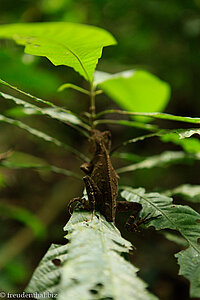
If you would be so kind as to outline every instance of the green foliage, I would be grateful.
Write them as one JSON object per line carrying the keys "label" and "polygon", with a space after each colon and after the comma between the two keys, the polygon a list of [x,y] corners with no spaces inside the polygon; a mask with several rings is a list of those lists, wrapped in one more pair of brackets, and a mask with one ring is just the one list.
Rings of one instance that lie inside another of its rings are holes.
{"label": "green foliage", "polygon": [[165,194],[171,196],[175,195],[179,195],[179,196],[183,197],[183,199],[187,201],[196,203],[200,203],[200,186],[198,185],[194,185],[184,184],[182,185],[177,187],[171,190],[166,191]]}
{"label": "green foliage", "polygon": [[116,43],[114,37],[109,33],[102,29],[81,24],[50,22],[52,23],[24,24],[1,25],[0,30],[0,37],[14,39],[19,44],[25,46],[25,53],[38,56],[45,56],[56,66],[61,65],[65,65],[73,68],[83,76],[87,81],[92,82],[93,78],[93,74],[98,61],[102,54],[102,48]]}
{"label": "green foliage", "polygon": [[[131,248],[131,243],[122,238],[119,232],[113,224],[107,222],[103,216],[99,215],[91,220],[91,213],[85,213],[76,212],[64,228],[68,233],[66,237],[70,242],[64,246],[52,246],[44,257],[39,266],[36,270],[27,288],[27,292],[33,292],[37,290],[39,292],[50,291],[58,294],[57,300],[67,299],[106,299],[110,298],[117,299],[150,299],[158,299],[145,289],[146,285],[142,280],[137,277],[137,268],[130,264],[121,256],[121,252],[127,253]],[[56,266],[56,261],[60,263]]]}
{"label": "green foliage", "polygon": [[1,202],[0,205],[0,212],[1,216],[4,216],[14,219],[23,223],[32,229],[32,230],[36,236],[43,237],[46,233],[46,229],[43,223],[33,214],[24,208],[9,204]]}
{"label": "green foliage", "polygon": [[[188,249],[182,251],[175,256],[179,257],[178,262],[180,265],[180,274],[184,274],[190,280],[191,284],[190,297],[199,297],[200,277],[200,269],[199,265],[200,257],[200,246],[198,241],[200,234],[200,228],[199,224],[200,220],[200,215],[191,208],[187,206],[177,205],[173,204],[172,201],[173,199],[163,195],[156,193],[145,193],[145,190],[141,188],[137,189],[133,189],[128,187],[124,187],[124,192],[123,190],[122,195],[127,201],[138,202],[142,204],[141,217],[145,217],[149,212],[151,215],[151,217],[160,216],[155,219],[150,221],[146,226],[154,226],[156,230],[166,229],[167,228],[178,231],[184,237],[187,242]],[[195,270],[195,276],[193,275]]]}
{"label": "green foliage", "polygon": [[[112,35],[103,29],[85,25],[69,23],[55,23],[37,23],[5,25],[0,25],[0,38],[15,40],[19,44],[25,46],[25,53],[33,55],[46,57],[55,65],[65,65],[71,67],[86,79],[90,84],[90,91],[71,83],[66,83],[60,86],[59,91],[69,88],[76,90],[90,97],[90,111],[79,115],[69,110],[58,106],[53,103],[34,96],[0,79],[0,83],[6,88],[11,88],[15,94],[12,96],[7,93],[0,92],[0,96],[8,102],[12,102],[18,106],[5,111],[0,116],[0,121],[16,126],[39,138],[52,143],[67,150],[85,162],[90,162],[89,158],[72,146],[66,144],[43,132],[25,124],[19,120],[8,118],[6,114],[14,118],[32,115],[41,115],[55,119],[72,127],[84,136],[88,138],[92,129],[101,124],[112,124],[148,130],[152,133],[132,138],[113,148],[111,153],[123,146],[157,136],[164,142],[172,142],[182,147],[187,153],[180,151],[168,151],[146,158],[142,156],[134,156],[128,153],[123,158],[132,160],[136,163],[117,169],[118,173],[128,172],[146,168],[165,167],[171,164],[192,162],[199,159],[199,139],[187,139],[195,134],[200,135],[200,128],[174,129],[168,129],[167,124],[163,130],[156,124],[143,123],[144,121],[158,119],[163,120],[185,122],[200,125],[200,118],[187,117],[161,113],[168,103],[170,95],[170,89],[168,84],[146,71],[136,70],[112,74],[97,71],[94,73],[98,60],[101,56],[103,47],[116,44]],[[146,290],[146,285],[136,274],[138,270],[124,258],[124,253],[128,253],[131,249],[131,244],[122,237],[114,224],[108,222],[99,214],[91,219],[91,213],[77,211],[66,226],[68,244],[63,246],[52,245],[36,270],[27,288],[27,292],[51,292],[58,293],[58,300],[71,299],[158,299]],[[153,226],[158,230],[164,230],[169,229],[178,231],[183,238],[167,233],[165,237],[189,248],[176,254],[180,268],[180,273],[190,280],[191,286],[190,297],[198,297],[200,282],[200,268],[199,264],[200,254],[199,242],[200,230],[199,225],[200,215],[188,206],[174,204],[168,196],[177,194],[190,201],[199,202],[199,187],[184,185],[161,194],[155,193],[146,193],[143,188],[135,189],[124,187],[122,195],[127,201],[138,202],[142,204],[141,219],[147,216],[156,217],[148,222],[146,227]],[[51,171],[80,179],[79,174],[47,163],[35,157],[28,157],[23,153],[21,161],[16,152],[12,157],[0,157],[0,166],[17,169],[34,169]],[[23,222],[37,232],[37,219],[21,208],[2,206],[4,213]],[[95,96],[103,92],[109,96],[120,106],[128,111],[110,109],[95,113]],[[38,106],[16,96],[16,91],[32,101],[37,102]],[[110,119],[101,118],[106,114],[119,114]],[[125,115],[138,120],[124,119]],[[98,86],[102,90],[95,90]]]}
{"label": "green foliage", "polygon": [[167,152],[162,152],[161,154],[153,156],[150,156],[140,162],[133,164],[117,169],[118,174],[126,172],[132,172],[139,169],[148,169],[156,167],[166,167],[172,164],[184,163],[191,162],[195,160],[200,160],[200,156],[198,154],[194,155],[188,155],[187,153],[180,151],[165,151]]}
{"label": "green foliage", "polygon": [[99,71],[95,73],[95,77],[94,84],[100,86],[101,89],[112,98],[123,108],[129,111],[142,112],[149,112],[162,111],[166,106],[169,100],[170,94],[170,88],[168,84],[162,81],[155,76],[145,71],[140,70],[132,71],[125,71],[120,73],[114,74],[110,74]]}
{"label": "green foliage", "polygon": [[26,153],[14,152],[11,156],[4,160],[0,161],[0,166],[13,169],[18,169],[16,170],[23,169],[31,169],[41,171],[47,171],[52,172],[63,175],[73,177],[80,180],[81,178],[82,177],[78,174],[69,170],[52,165],[49,165],[46,161],[42,160],[37,157],[30,155]]}

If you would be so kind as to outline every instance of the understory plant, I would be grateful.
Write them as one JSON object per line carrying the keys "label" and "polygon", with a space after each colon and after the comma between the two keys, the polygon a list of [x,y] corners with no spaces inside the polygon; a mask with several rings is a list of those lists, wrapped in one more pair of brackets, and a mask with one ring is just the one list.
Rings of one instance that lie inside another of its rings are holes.
{"label": "understory plant", "polygon": [[[110,124],[132,128],[138,128],[147,132],[143,135],[131,137],[126,141],[121,136],[121,143],[112,148],[108,154],[109,159],[115,155],[115,161],[123,159],[124,165],[115,170],[119,175],[141,169],[166,166],[177,163],[192,162],[200,159],[200,143],[198,139],[191,136],[200,134],[199,124],[200,118],[185,117],[162,113],[170,99],[170,88],[168,84],[145,70],[129,70],[114,74],[95,70],[103,48],[116,44],[115,38],[105,30],[87,25],[68,23],[46,23],[0,25],[0,39],[13,39],[17,44],[25,46],[25,54],[47,57],[55,66],[62,65],[70,67],[80,74],[88,83],[88,90],[73,83],[65,83],[58,88],[60,92],[70,88],[89,96],[90,102],[87,113],[80,114],[59,106],[52,102],[38,98],[0,79],[1,87],[5,86],[22,95],[28,97],[31,101],[0,91],[1,101],[14,102],[24,115],[43,115],[57,120],[71,127],[86,138],[86,144],[91,138],[95,129],[99,129],[100,125],[108,126]],[[84,210],[79,203],[69,221],[64,228],[66,232],[66,245],[52,244],[35,271],[27,287],[25,292],[40,294],[46,292],[46,299],[99,299],[159,299],[148,291],[146,283],[137,276],[138,269],[128,259],[128,254],[134,247],[131,243],[122,237],[114,222],[108,221],[105,212]],[[200,202],[200,187],[184,184],[171,190],[146,192],[145,187],[121,186],[119,178],[119,188],[118,197],[128,202],[138,203],[141,207],[134,219],[135,223],[134,230],[139,230],[139,224],[145,228],[152,226],[158,231],[162,230],[165,237],[181,245],[182,250],[175,254],[179,268],[179,274],[190,280],[190,297],[199,297],[200,293],[200,216],[195,210],[185,204],[173,204],[173,196],[178,195],[189,202],[196,203]],[[126,146],[156,136],[162,143],[171,142],[182,147],[183,151],[167,151],[153,156],[136,158],[133,153],[123,151]],[[10,118],[4,114],[0,114],[0,121],[16,126],[45,141],[66,149],[85,164],[91,163],[91,158],[74,147],[30,126],[15,118]],[[9,168],[30,168],[47,170],[76,178],[82,185],[82,174],[63,168],[48,164],[19,164],[12,160],[13,152],[9,151],[0,155],[0,165]],[[101,93],[107,94],[115,103],[115,107],[96,112],[96,102]],[[192,126],[186,128],[161,128],[163,120],[174,121]],[[85,192],[82,199],[88,202],[89,195]],[[159,126],[151,123],[156,119],[160,120]]]}

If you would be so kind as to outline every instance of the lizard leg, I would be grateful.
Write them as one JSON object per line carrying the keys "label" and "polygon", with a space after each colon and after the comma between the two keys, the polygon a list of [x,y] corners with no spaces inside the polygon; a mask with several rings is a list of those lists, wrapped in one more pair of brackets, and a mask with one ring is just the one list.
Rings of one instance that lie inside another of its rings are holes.
{"label": "lizard leg", "polygon": [[129,231],[135,231],[135,228],[137,228],[136,223],[135,225],[139,213],[142,208],[142,205],[139,203],[135,202],[121,201],[117,201],[117,212],[125,212],[130,211],[131,214],[128,219],[125,225],[126,229]]}
{"label": "lizard leg", "polygon": [[98,187],[94,181],[91,177],[87,175],[88,176],[83,177],[83,178],[85,184],[88,197],[88,199],[90,206],[92,209],[92,219],[95,213],[95,207],[96,199],[100,199],[98,198],[102,197],[101,193]]}
{"label": "lizard leg", "polygon": [[89,202],[84,199],[85,198],[75,197],[77,198],[73,198],[69,203],[68,206],[68,210],[70,214],[71,215],[75,207],[75,205],[73,209],[72,207],[73,205],[78,203],[82,204],[83,208],[86,210],[91,210],[91,208]]}
{"label": "lizard leg", "polygon": [[151,213],[149,213],[143,218],[139,217],[138,219],[134,216],[130,216],[125,226],[128,231],[137,231],[138,227],[143,224],[146,224],[152,220],[153,220],[161,216],[161,215],[154,216],[150,217]]}

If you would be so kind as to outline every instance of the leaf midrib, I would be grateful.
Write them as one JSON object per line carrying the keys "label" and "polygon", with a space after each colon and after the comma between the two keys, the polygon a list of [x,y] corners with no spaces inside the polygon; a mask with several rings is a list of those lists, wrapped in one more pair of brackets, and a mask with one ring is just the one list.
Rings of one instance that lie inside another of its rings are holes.
{"label": "leaf midrib", "polygon": [[191,245],[200,255],[200,250],[194,245],[192,241],[189,240],[191,239],[188,239],[186,235],[182,233],[182,229],[181,231],[174,222],[159,208],[151,202],[146,197],[139,194],[135,192],[130,188],[125,187],[127,188],[124,189],[127,190],[141,198],[147,202],[157,210],[163,215],[165,216],[168,221],[174,225],[175,229],[176,230],[180,232],[182,236],[186,239],[189,245]]}

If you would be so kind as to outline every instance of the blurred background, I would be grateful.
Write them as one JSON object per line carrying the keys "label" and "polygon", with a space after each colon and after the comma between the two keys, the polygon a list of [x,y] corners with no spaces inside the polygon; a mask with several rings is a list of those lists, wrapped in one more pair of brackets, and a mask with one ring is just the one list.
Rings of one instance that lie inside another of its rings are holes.
{"label": "blurred background", "polygon": [[[198,116],[200,109],[200,91],[199,87],[200,75],[200,0],[108,0],[33,0],[0,0],[0,24],[23,22],[43,22],[60,21],[84,23],[101,27],[111,32],[118,41],[118,46],[105,48],[97,69],[112,73],[135,68],[148,70],[171,85],[172,95],[165,112],[189,116]],[[0,203],[3,203],[0,215],[0,258],[2,265],[0,280],[0,289],[10,292],[22,292],[29,280],[33,271],[51,243],[64,243],[62,228],[66,223],[68,216],[66,207],[70,199],[81,195],[83,185],[74,179],[45,171],[23,170],[13,170],[0,167]],[[57,92],[58,86],[65,82],[70,82],[88,89],[87,83],[71,69],[63,66],[55,67],[45,58],[34,57],[23,54],[23,48],[10,41],[0,41],[0,78],[32,94],[68,108],[77,113],[88,111],[89,103],[88,97],[69,89],[61,94]],[[131,259],[140,270],[139,275],[150,285],[150,290],[163,300],[189,299],[189,286],[188,281],[178,275],[178,267],[173,254],[182,249],[178,245],[165,239],[162,234],[156,232],[152,229],[129,235],[122,227],[126,217],[119,215],[118,223],[123,235],[134,243],[137,249]],[[0,123],[0,154],[11,149],[17,152],[16,161],[37,163],[44,161],[79,172],[80,162],[65,151],[35,138],[13,126]],[[121,175],[120,183],[137,187],[143,186],[149,191],[161,191],[186,183],[199,185],[199,163],[171,166],[167,168],[156,168],[148,170],[139,170],[133,173]],[[1,98],[0,111],[8,116],[21,118],[24,122],[61,140],[75,147],[84,153],[88,152],[86,140],[75,131],[64,125],[40,116],[23,116],[15,107]],[[132,145],[125,150],[141,156],[154,155],[166,150],[181,150],[181,148],[171,143],[162,143],[155,137],[154,139]],[[114,146],[119,142],[145,133],[141,130],[110,125],[99,129],[109,128],[112,132]],[[100,95],[97,99],[97,111],[107,108],[118,107],[106,95]],[[180,125],[163,122],[154,122],[163,128],[180,126]],[[116,167],[125,163],[114,157],[113,161]],[[16,95],[13,91],[3,88],[1,89]],[[182,200],[176,199],[177,203]]]}

